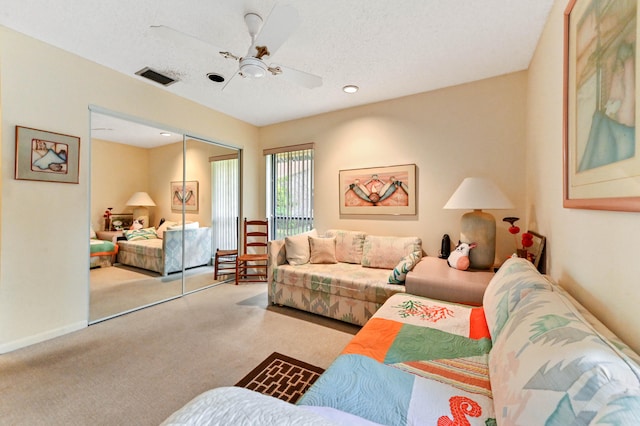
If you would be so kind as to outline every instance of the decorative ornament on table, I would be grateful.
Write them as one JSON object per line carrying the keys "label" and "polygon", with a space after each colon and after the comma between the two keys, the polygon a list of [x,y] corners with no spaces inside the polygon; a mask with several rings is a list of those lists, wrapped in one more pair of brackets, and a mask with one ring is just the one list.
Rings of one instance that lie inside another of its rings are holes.
{"label": "decorative ornament on table", "polygon": [[112,216],[111,210],[114,208],[110,207],[104,212],[103,217],[105,222],[105,226],[104,230],[107,231],[111,230],[110,229],[111,223],[111,214]]}
{"label": "decorative ornament on table", "polygon": [[451,253],[447,259],[447,261],[450,267],[460,270],[466,270],[470,267],[469,254],[470,250],[476,247],[476,243],[465,243],[459,242],[455,249]]}
{"label": "decorative ornament on table", "polygon": [[523,233],[521,237],[521,241],[522,249],[518,248],[518,240],[517,236],[520,232],[520,228],[514,224],[520,219],[517,217],[506,217],[502,220],[510,224],[509,231],[514,236],[516,251],[515,255],[518,257],[525,258],[533,262],[532,254],[526,250],[533,245],[533,235],[527,232]]}

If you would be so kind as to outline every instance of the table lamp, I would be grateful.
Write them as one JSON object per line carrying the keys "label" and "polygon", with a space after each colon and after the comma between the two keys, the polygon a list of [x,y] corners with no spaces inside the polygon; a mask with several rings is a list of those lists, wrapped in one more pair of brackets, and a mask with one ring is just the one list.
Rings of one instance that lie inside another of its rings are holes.
{"label": "table lamp", "polygon": [[494,265],[496,241],[496,223],[494,217],[482,209],[510,209],[515,207],[504,194],[489,178],[469,177],[464,179],[445,205],[443,209],[455,209],[474,210],[464,214],[461,219],[460,242],[474,243],[478,246],[471,250],[469,255],[470,267],[474,269],[489,269]]}
{"label": "table lamp", "polygon": [[150,227],[149,219],[149,215],[147,207],[156,205],[149,195],[145,192],[135,192],[130,198],[125,205],[135,207],[133,211],[133,215],[134,219],[139,219],[144,227]]}

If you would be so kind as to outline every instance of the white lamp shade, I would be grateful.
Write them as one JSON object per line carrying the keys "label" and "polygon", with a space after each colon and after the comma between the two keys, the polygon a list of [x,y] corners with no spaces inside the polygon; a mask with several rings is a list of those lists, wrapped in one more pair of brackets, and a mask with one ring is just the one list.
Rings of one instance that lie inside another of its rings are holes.
{"label": "white lamp shade", "polygon": [[469,177],[464,179],[445,205],[443,209],[458,209],[471,210],[494,209],[510,209],[515,207],[506,196],[490,179],[477,177]]}
{"label": "white lamp shade", "polygon": [[156,205],[149,195],[145,192],[135,192],[126,203],[127,206],[156,206]]}

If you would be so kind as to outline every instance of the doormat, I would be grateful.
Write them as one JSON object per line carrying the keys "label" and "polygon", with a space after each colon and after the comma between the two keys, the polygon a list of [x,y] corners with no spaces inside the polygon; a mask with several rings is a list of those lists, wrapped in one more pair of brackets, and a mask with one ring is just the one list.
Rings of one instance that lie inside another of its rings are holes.
{"label": "doormat", "polygon": [[278,353],[274,352],[236,384],[235,386],[250,389],[264,394],[269,395],[290,403],[295,403],[317,379],[324,371],[324,369],[312,365]]}

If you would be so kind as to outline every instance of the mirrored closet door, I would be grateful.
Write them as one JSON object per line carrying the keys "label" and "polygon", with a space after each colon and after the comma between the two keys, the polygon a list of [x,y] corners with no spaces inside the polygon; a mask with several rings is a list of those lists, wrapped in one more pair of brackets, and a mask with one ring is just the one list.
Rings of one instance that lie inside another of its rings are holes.
{"label": "mirrored closet door", "polygon": [[[91,223],[89,284],[90,301],[89,324],[177,297],[223,282],[228,276],[214,277],[213,261],[219,235],[229,233],[229,226],[213,216],[220,206],[213,199],[223,190],[236,211],[226,206],[226,216],[232,212],[236,217],[239,204],[239,150],[179,133],[101,111],[91,110],[91,186],[90,219]],[[233,173],[227,173],[222,181],[216,168],[222,158],[235,159]],[[235,180],[228,177],[235,174]]]}

